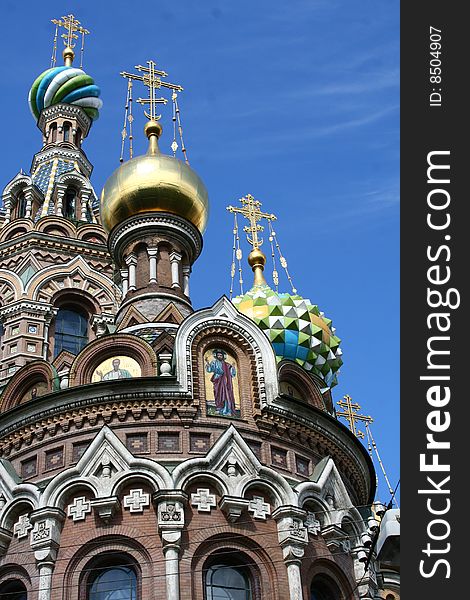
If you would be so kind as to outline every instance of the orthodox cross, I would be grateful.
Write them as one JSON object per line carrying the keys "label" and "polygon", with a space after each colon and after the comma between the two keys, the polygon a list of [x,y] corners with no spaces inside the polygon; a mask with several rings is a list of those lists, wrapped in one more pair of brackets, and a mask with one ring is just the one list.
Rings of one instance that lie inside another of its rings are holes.
{"label": "orthodox cross", "polygon": [[71,15],[64,16],[60,19],[52,19],[52,23],[59,27],[65,28],[66,32],[61,35],[64,40],[64,44],[71,48],[75,48],[75,41],[78,37],[75,32],[81,33],[83,36],[91,33],[86,29],[82,27],[80,21],[77,20],[73,14],[69,14]]}
{"label": "orthodox cross", "polygon": [[373,422],[373,417],[362,415],[357,412],[361,407],[358,403],[354,403],[349,395],[345,395],[343,400],[338,401],[337,403],[340,407],[346,409],[343,411],[336,411],[336,416],[345,418],[349,423],[349,429],[358,438],[364,439],[364,433],[356,429],[356,421],[361,421],[366,423],[366,425]]}
{"label": "orthodox cross", "polygon": [[261,202],[255,199],[251,194],[248,194],[239,200],[244,205],[240,208],[238,207],[228,206],[227,210],[232,213],[236,213],[240,214],[250,222],[250,225],[243,228],[246,233],[248,242],[253,246],[253,249],[257,249],[263,244],[263,239],[257,235],[258,233],[263,231],[264,227],[258,223],[263,217],[269,221],[277,220],[277,217],[273,214],[265,213],[260,210]]}
{"label": "orthodox cross", "polygon": [[125,72],[121,72],[120,75],[126,78],[141,81],[149,88],[149,98],[138,98],[137,103],[144,105],[149,105],[149,112],[144,112],[145,116],[150,120],[158,121],[162,116],[156,114],[156,104],[166,104],[168,100],[162,97],[156,98],[156,90],[162,87],[173,90],[174,92],[183,90],[182,86],[164,81],[160,78],[169,76],[166,72],[155,68],[157,64],[152,60],[147,61],[148,67],[140,65],[134,66],[142,75]]}

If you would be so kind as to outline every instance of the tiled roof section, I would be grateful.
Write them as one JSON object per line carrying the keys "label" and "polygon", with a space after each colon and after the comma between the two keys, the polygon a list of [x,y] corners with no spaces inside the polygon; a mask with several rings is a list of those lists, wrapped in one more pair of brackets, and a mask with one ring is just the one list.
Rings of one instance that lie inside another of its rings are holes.
{"label": "tiled roof section", "polygon": [[160,336],[162,330],[151,326],[143,328],[140,328],[128,333],[131,333],[151,344]]}
{"label": "tiled roof section", "polygon": [[[39,189],[46,197],[48,190],[53,189],[57,177],[66,172],[74,170],[74,162],[70,160],[65,160],[59,158],[55,169],[53,169],[54,161],[52,160],[40,165],[32,177],[33,182]],[[54,203],[50,202],[47,208],[47,214],[49,215],[54,214]],[[35,215],[35,222],[43,215],[43,207],[41,207]],[[54,178],[53,182],[50,178]]]}
{"label": "tiled roof section", "polygon": [[40,189],[43,194],[46,194],[49,183],[51,173],[53,164],[53,160],[43,164],[37,169],[32,178],[33,184]]}

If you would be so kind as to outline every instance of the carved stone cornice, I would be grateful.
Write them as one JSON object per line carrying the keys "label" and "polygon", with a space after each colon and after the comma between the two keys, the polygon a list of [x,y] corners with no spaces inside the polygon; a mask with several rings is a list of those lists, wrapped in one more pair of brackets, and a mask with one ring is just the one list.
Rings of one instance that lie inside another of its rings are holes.
{"label": "carved stone cornice", "polygon": [[192,406],[190,395],[179,390],[174,378],[141,377],[139,381],[139,386],[136,390],[135,380],[119,381],[117,385],[105,383],[82,385],[51,394],[44,395],[32,402],[26,403],[14,408],[0,416],[0,445],[26,439],[29,444],[34,437],[41,439],[47,434],[55,435],[58,430],[67,431],[72,427],[81,428],[87,423],[93,427],[98,421],[108,423],[115,419],[122,422],[129,416],[139,420],[144,412],[149,419],[168,418],[173,412],[180,420],[193,421],[197,412],[197,406]]}
{"label": "carved stone cornice", "polygon": [[256,418],[258,428],[268,436],[272,438],[273,432],[281,437],[288,433],[290,440],[295,433],[302,439],[315,446],[321,445],[324,454],[330,454],[341,471],[348,470],[350,475],[346,477],[353,486],[361,503],[365,504],[371,501],[370,496],[375,479],[374,470],[372,463],[364,447],[344,426],[335,419],[327,414],[306,406],[306,410],[302,415],[271,405],[263,410],[261,416]]}
{"label": "carved stone cornice", "polygon": [[52,305],[43,302],[39,302],[31,300],[20,300],[0,308],[0,318],[18,316],[25,313],[29,316],[33,316],[35,317],[40,316],[51,319],[53,315],[53,309]]}
{"label": "carved stone cornice", "polygon": [[68,104],[62,104],[58,103],[48,107],[42,110],[37,124],[39,129],[43,130],[48,121],[62,117],[65,118],[74,118],[81,129],[85,138],[88,134],[92,123],[91,119],[80,106]]}
{"label": "carved stone cornice", "polygon": [[108,250],[104,245],[86,241],[75,238],[61,238],[56,235],[47,234],[34,230],[32,230],[18,237],[0,244],[0,251],[2,259],[17,253],[22,253],[32,248],[32,242],[42,250],[51,249],[54,251],[69,251],[76,255],[78,251],[82,254],[105,258],[109,262],[111,259],[109,255]]}
{"label": "carved stone cornice", "polygon": [[154,235],[160,233],[167,235],[170,234],[179,242],[184,246],[191,258],[190,263],[194,262],[201,252],[203,243],[202,236],[196,227],[192,225],[189,221],[177,216],[162,212],[158,213],[145,213],[135,216],[129,218],[115,227],[110,233],[108,241],[108,246],[111,254],[116,257],[118,263],[122,263],[122,253],[125,246],[133,241],[140,239],[148,233]]}

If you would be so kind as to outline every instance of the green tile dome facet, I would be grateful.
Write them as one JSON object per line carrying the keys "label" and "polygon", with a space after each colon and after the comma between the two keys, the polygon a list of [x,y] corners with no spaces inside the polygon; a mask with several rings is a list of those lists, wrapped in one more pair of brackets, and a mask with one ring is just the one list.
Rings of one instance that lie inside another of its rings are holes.
{"label": "green tile dome facet", "polygon": [[257,285],[243,295],[235,297],[232,301],[236,308],[255,322],[264,332],[270,340],[275,352],[278,362],[288,359],[295,362],[307,371],[321,378],[325,383],[327,388],[333,388],[337,383],[337,374],[342,364],[340,344],[340,340],[334,333],[331,320],[325,317],[318,307],[300,296],[276,292],[267,285]]}

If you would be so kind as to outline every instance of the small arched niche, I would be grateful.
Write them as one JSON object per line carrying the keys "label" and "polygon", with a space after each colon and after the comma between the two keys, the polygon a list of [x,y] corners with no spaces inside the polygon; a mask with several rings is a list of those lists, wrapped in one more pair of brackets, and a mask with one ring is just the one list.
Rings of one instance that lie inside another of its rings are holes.
{"label": "small arched niche", "polygon": [[259,405],[259,385],[253,348],[247,339],[239,332],[235,331],[229,326],[217,327],[213,326],[201,331],[193,340],[192,348],[194,379],[194,396],[201,399],[206,416],[235,419],[249,419],[257,412]]}
{"label": "small arched niche", "polygon": [[51,392],[58,388],[58,379],[56,370],[47,362],[43,360],[35,360],[18,370],[8,384],[3,393],[1,401],[1,411],[3,412],[23,403],[35,400],[41,396]]}
{"label": "small arched niche", "polygon": [[65,142],[71,142],[72,140],[72,125],[69,121],[65,121],[62,126],[63,140]]}
{"label": "small arched niche", "polygon": [[136,256],[137,260],[136,279],[136,285],[137,289],[144,288],[148,285],[150,277],[150,272],[149,259],[147,251],[147,245],[143,243],[138,243],[135,247],[133,251]]}
{"label": "small arched niche", "polygon": [[285,396],[294,400],[303,402],[321,410],[327,411],[320,387],[313,377],[298,365],[291,361],[283,361],[279,364],[278,371],[280,393]]}
{"label": "small arched niche", "polygon": [[128,334],[117,334],[100,338],[89,344],[75,360],[70,371],[70,385],[80,385],[88,383],[95,383],[124,380],[140,377],[156,376],[157,357],[149,344],[136,336]]}
{"label": "small arched niche", "polygon": [[78,194],[78,190],[73,186],[69,186],[64,193],[63,204],[62,212],[64,217],[70,220],[78,220],[77,213],[79,203]]}

